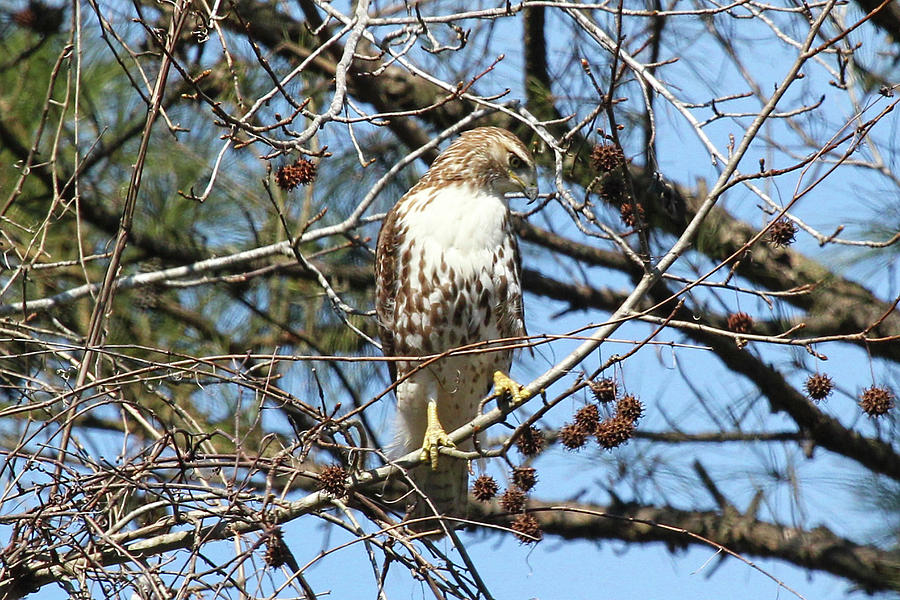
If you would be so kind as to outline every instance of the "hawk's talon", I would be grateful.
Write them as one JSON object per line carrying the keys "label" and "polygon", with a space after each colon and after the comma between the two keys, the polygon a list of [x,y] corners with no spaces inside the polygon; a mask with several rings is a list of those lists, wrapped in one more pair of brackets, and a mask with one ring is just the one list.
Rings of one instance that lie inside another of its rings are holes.
{"label": "hawk's talon", "polygon": [[494,376],[494,385],[495,395],[500,396],[508,392],[512,400],[512,404],[517,404],[527,399],[531,396],[530,392],[507,375],[500,371],[495,371]]}
{"label": "hawk's talon", "polygon": [[438,459],[440,452],[440,447],[444,447],[455,448],[455,445],[445,431],[438,419],[437,412],[437,405],[435,401],[429,401],[427,408],[427,424],[420,459],[424,461],[430,461],[432,470],[436,470],[438,466]]}

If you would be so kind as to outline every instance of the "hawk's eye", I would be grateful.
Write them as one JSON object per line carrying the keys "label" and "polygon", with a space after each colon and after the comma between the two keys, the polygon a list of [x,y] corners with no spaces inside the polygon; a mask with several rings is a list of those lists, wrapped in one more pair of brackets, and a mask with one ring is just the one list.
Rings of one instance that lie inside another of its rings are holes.
{"label": "hawk's eye", "polygon": [[512,169],[518,169],[523,166],[523,162],[518,156],[514,154],[509,154],[509,167]]}

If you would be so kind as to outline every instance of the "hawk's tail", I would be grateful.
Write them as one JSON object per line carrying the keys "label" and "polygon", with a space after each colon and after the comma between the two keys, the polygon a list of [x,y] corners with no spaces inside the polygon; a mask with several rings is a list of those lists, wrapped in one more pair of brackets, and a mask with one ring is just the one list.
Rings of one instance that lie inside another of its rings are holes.
{"label": "hawk's tail", "polygon": [[[454,519],[466,517],[468,497],[468,468],[467,461],[446,456],[441,456],[437,468],[432,470],[431,465],[425,464],[411,471],[410,475],[418,490],[412,492],[416,502],[407,520],[420,519],[407,524],[408,528],[415,533],[432,533],[437,537],[444,535],[444,529],[455,529],[460,524]],[[436,515],[451,518],[440,521]]]}

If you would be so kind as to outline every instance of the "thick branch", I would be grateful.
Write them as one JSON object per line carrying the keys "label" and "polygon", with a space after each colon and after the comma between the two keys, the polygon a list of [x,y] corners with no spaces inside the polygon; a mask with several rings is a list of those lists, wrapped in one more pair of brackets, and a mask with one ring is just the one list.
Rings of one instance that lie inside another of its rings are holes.
{"label": "thick branch", "polygon": [[[735,509],[722,512],[704,511],[685,511],[674,508],[628,504],[605,506],[551,503],[532,501],[528,507],[538,519],[544,532],[565,538],[587,540],[614,539],[634,543],[663,542],[671,550],[704,544],[699,538],[705,538],[736,553],[783,560],[802,567],[834,574],[856,583],[868,592],[900,590],[900,552],[888,551],[869,545],[861,545],[835,534],[825,527],[807,530],[759,520],[752,515],[741,515]],[[489,512],[480,503],[472,502],[473,511],[478,511],[477,517],[490,522],[504,522],[509,518],[495,509]]]}
{"label": "thick branch", "polygon": [[[859,334],[891,309],[890,305],[876,297],[861,285],[839,277],[825,267],[789,249],[777,249],[766,247],[754,247],[752,255],[745,257],[737,271],[755,283],[765,284],[768,289],[779,291],[797,289],[798,293],[778,297],[782,300],[809,311],[802,320],[805,324],[804,335],[811,337],[849,335]],[[535,226],[522,220],[516,220],[517,233],[523,239],[557,253],[563,254],[586,264],[611,268],[637,276],[633,266],[621,255],[572,240]],[[719,208],[714,208],[708,217],[712,224],[709,233],[705,231],[702,238],[707,245],[713,236],[720,245],[728,240],[732,253],[756,232],[743,222],[736,220]],[[865,347],[874,356],[900,361],[900,343],[873,343],[860,339],[852,339],[847,342]],[[900,334],[900,314],[895,310],[890,313],[879,326],[869,331],[868,338],[887,337]],[[761,329],[762,333],[780,333],[777,322],[772,322],[770,327]],[[726,250],[720,247],[716,254],[727,256]]]}

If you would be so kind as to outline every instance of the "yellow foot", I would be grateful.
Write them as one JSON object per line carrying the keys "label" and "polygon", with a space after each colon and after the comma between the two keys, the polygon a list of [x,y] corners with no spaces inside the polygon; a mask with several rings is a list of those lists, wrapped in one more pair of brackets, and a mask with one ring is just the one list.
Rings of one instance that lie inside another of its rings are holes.
{"label": "yellow foot", "polygon": [[435,401],[429,401],[427,408],[427,427],[425,433],[421,454],[420,456],[421,460],[430,461],[432,469],[437,469],[438,465],[439,449],[441,446],[455,448],[455,444],[449,438],[438,419],[437,410],[437,405]]}
{"label": "yellow foot", "polygon": [[531,394],[522,386],[513,380],[507,375],[500,371],[494,372],[494,390],[496,395],[500,396],[507,392],[510,394],[513,404],[517,404],[527,399]]}

